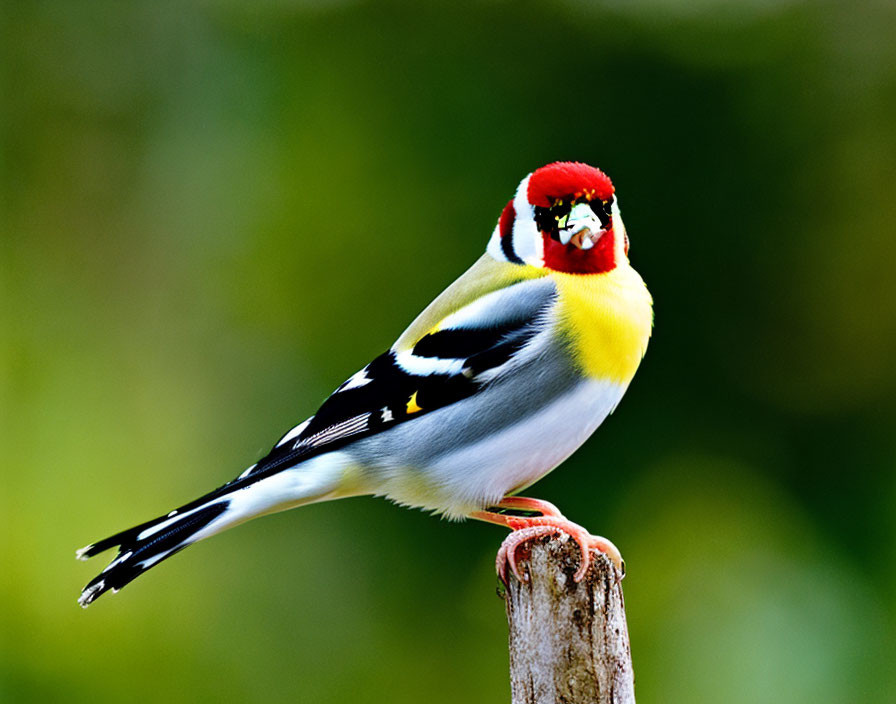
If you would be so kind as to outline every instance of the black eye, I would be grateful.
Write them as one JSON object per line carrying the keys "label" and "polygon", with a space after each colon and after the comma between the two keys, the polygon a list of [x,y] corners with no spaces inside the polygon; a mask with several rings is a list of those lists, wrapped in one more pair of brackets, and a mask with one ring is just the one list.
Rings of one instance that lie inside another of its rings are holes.
{"label": "black eye", "polygon": [[609,227],[612,219],[612,208],[613,198],[607,201],[601,201],[597,199],[589,202],[589,205],[594,213],[600,219],[601,223],[604,227]]}
{"label": "black eye", "polygon": [[541,232],[548,234],[555,234],[559,228],[559,222],[563,220],[571,211],[572,205],[572,201],[561,201],[548,208],[535,206],[535,221],[536,225]]}

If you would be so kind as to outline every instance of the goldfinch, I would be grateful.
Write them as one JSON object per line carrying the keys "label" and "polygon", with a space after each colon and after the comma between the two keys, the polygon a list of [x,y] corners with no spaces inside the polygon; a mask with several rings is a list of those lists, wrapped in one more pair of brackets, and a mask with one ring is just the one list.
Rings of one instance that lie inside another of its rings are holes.
{"label": "goldfinch", "polygon": [[556,162],[525,176],[500,216],[484,255],[426,308],[388,350],[352,376],[324,401],[315,415],[286,432],[266,456],[227,484],[166,514],[83,548],[76,554],[83,560],[117,546],[117,557],[83,589],[79,602],[84,608],[107,591],[116,592],[139,575],[193,543],[258,516],[316,502],[360,495],[380,495],[400,504],[426,509],[456,520],[468,517],[503,525],[513,530],[498,552],[497,569],[503,580],[507,564],[520,580],[515,554],[521,543],[541,535],[566,532],[579,544],[583,556],[575,578],[581,580],[588,568],[591,548],[606,552],[621,570],[621,557],[614,545],[566,519],[551,503],[515,495],[551,471],[580,447],[619,403],[644,355],[653,324],[652,300],[639,274],[629,265],[627,237],[610,179],[599,169],[577,162]]}

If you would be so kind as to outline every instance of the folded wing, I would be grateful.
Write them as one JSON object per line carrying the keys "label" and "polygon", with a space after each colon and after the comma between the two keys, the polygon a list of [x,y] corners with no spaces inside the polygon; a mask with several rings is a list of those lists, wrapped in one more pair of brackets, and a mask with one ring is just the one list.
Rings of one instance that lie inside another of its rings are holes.
{"label": "folded wing", "polygon": [[474,395],[511,365],[518,354],[543,329],[546,315],[556,296],[555,284],[548,278],[522,280],[481,296],[447,315],[404,349],[393,347],[348,379],[325,401],[315,415],[286,434],[269,454],[247,473],[247,478],[274,472],[326,451],[335,450],[360,438],[378,433]]}

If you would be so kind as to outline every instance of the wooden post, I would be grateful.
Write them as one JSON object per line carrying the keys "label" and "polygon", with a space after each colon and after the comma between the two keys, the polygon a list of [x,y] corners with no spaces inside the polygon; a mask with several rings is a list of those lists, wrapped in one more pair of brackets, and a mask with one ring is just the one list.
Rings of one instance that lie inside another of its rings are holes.
{"label": "wooden post", "polygon": [[[550,537],[531,541],[529,561],[520,560],[521,569],[528,569],[529,581],[521,584],[508,570],[509,583],[504,595],[509,626],[510,665],[512,704],[634,704],[634,680],[622,589],[614,565],[604,556],[595,552],[593,563],[586,577],[579,583],[574,582],[573,575],[580,562],[579,549],[573,541]],[[517,555],[523,558],[523,545]]]}

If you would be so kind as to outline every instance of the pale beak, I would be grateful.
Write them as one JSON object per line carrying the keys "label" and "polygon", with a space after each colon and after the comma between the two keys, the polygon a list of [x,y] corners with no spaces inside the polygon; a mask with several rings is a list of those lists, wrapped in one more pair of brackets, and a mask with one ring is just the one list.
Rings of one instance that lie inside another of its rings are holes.
{"label": "pale beak", "polygon": [[581,203],[574,206],[566,219],[565,223],[558,232],[560,241],[564,246],[570,243],[579,248],[585,250],[592,248],[601,236],[606,232],[600,220],[588,204]]}

